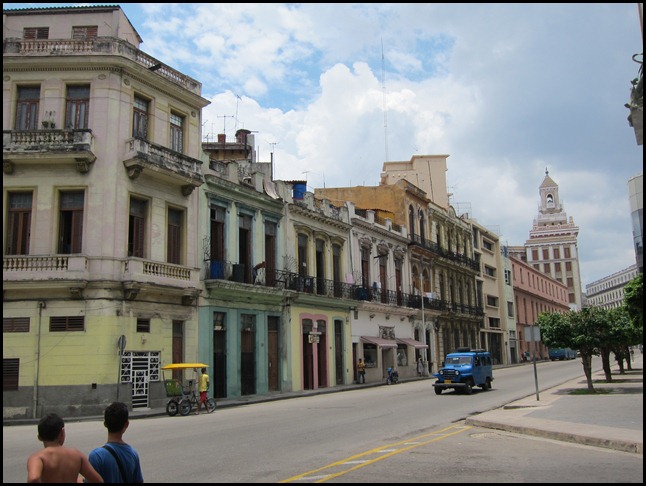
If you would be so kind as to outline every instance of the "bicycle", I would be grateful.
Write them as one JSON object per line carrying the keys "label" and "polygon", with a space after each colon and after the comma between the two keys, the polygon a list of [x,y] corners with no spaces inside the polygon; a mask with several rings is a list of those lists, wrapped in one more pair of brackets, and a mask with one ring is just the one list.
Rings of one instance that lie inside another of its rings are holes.
{"label": "bicycle", "polygon": [[[189,415],[193,410],[197,410],[200,398],[195,391],[192,380],[190,380],[189,383],[188,390],[185,390],[181,399],[178,404],[179,414],[183,416]],[[215,411],[216,405],[215,399],[211,397],[208,397],[205,403],[207,413],[211,413]]]}

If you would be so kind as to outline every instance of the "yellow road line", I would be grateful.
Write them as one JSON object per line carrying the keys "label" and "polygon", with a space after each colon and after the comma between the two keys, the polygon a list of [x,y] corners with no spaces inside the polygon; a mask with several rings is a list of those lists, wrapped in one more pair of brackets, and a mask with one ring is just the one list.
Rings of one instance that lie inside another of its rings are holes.
{"label": "yellow road line", "polygon": [[[305,481],[324,482],[392,456],[415,448],[424,445],[461,433],[474,427],[461,424],[456,424],[441,430],[378,447],[373,449],[330,464],[281,481],[279,483],[284,483],[296,481]],[[314,476],[313,475],[334,467],[345,466],[353,465],[351,468],[335,473]],[[359,459],[374,454],[379,454],[378,457],[370,459]]]}

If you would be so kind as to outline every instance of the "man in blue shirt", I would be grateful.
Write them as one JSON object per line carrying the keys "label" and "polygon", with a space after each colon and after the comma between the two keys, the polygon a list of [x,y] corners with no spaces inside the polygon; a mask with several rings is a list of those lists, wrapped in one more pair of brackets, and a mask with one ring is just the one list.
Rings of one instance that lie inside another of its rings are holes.
{"label": "man in blue shirt", "polygon": [[129,425],[129,415],[128,406],[121,402],[114,402],[104,411],[104,425],[108,431],[108,439],[105,445],[91,451],[88,457],[90,463],[103,478],[106,483],[144,483],[138,452],[133,447],[123,441],[123,436]]}

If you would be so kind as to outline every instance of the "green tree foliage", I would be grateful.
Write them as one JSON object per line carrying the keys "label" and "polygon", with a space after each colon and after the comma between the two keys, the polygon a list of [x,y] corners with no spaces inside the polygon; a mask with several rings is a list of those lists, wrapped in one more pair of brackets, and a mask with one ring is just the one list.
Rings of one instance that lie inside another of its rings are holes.
{"label": "green tree foliage", "polygon": [[598,308],[585,308],[580,311],[570,311],[564,314],[558,313],[541,313],[536,321],[541,331],[541,339],[549,347],[566,347],[577,349],[580,353],[589,391],[594,392],[591,369],[592,356],[600,355],[600,350],[607,337],[607,312]]}
{"label": "green tree foliage", "polygon": [[[633,325],[636,329],[641,337],[643,337],[643,274],[641,273],[624,287],[624,305]],[[637,343],[641,343],[641,340]]]}

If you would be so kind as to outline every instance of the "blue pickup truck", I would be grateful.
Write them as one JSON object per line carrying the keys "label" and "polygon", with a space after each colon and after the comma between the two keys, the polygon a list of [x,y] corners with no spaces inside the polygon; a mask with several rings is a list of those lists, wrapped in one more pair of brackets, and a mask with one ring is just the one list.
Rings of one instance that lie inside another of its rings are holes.
{"label": "blue pickup truck", "polygon": [[478,386],[485,390],[492,389],[493,373],[492,359],[490,353],[482,349],[458,348],[455,352],[449,353],[446,357],[439,372],[433,374],[438,379],[433,385],[435,393],[439,395],[445,390],[450,389],[454,389],[458,392],[463,392],[469,395],[473,393],[473,387]]}

